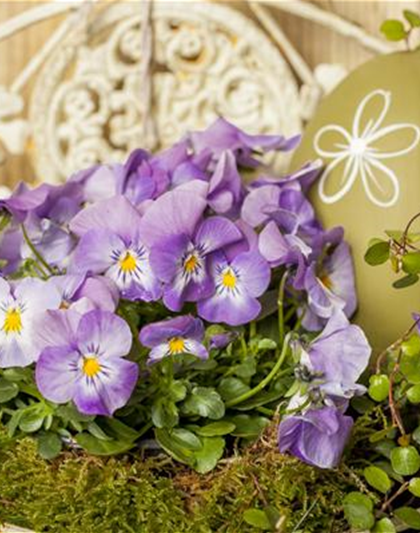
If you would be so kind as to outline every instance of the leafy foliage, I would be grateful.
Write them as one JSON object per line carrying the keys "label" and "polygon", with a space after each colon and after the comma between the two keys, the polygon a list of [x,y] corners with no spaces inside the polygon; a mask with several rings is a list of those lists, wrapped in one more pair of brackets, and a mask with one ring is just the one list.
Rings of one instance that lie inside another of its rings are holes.
{"label": "leafy foliage", "polygon": [[403,10],[403,21],[394,19],[390,19],[383,22],[380,29],[384,36],[391,41],[405,41],[408,43],[413,30],[420,28],[420,14],[410,10]]}

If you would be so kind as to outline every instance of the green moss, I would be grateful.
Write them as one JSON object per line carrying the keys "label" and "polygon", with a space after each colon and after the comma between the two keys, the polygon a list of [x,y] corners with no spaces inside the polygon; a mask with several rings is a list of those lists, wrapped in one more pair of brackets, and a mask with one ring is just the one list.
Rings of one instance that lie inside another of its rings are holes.
{"label": "green moss", "polygon": [[38,532],[71,533],[121,533],[125,532],[146,533],[237,533],[258,531],[243,521],[243,514],[247,509],[271,506],[287,518],[285,531],[292,531],[300,521],[299,530],[306,533],[344,530],[340,507],[344,493],[354,485],[343,472],[322,472],[278,453],[271,439],[265,440],[247,450],[243,455],[228,460],[212,473],[204,477],[163,457],[143,459],[134,455],[118,458],[98,459],[74,453],[66,453],[53,462],[47,462],[37,456],[35,443],[28,438],[12,444],[4,438],[0,443],[0,521],[34,529]]}

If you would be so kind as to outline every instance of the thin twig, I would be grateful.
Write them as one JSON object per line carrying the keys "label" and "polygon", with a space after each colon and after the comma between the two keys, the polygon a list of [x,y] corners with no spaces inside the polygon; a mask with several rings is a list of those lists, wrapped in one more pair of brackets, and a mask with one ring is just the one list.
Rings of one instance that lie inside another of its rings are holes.
{"label": "thin twig", "polygon": [[384,358],[391,352],[399,348],[403,342],[405,342],[420,323],[420,318],[415,321],[405,333],[396,341],[381,352],[376,361],[376,373],[381,373],[381,367],[383,363]]}
{"label": "thin twig", "polygon": [[384,502],[380,510],[382,512],[384,512],[391,504],[395,499],[399,497],[402,493],[406,491],[409,486],[409,482],[407,481],[401,485],[399,489],[388,499]]}
{"label": "thin twig", "polygon": [[406,434],[405,429],[398,409],[395,403],[393,395],[393,386],[395,381],[395,377],[399,370],[400,366],[400,361],[402,352],[400,350],[397,361],[390,375],[389,382],[389,404],[391,412],[394,427],[398,427],[400,432],[404,437]]}

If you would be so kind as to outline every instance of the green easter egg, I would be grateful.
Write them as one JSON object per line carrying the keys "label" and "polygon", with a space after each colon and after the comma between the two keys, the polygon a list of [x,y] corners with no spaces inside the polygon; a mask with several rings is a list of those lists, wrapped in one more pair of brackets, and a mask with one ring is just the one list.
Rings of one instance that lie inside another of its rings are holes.
{"label": "green easter egg", "polygon": [[324,161],[324,170],[312,190],[312,199],[319,215],[326,227],[341,225],[345,228],[346,238],[351,245],[354,256],[359,304],[356,320],[365,330],[376,351],[381,350],[398,338],[412,323],[411,312],[420,310],[420,284],[400,290],[391,287],[396,278],[388,264],[373,268],[364,262],[364,256],[370,239],[374,237],[385,238],[384,230],[404,229],[409,219],[420,211],[420,50],[380,56],[366,63],[353,72],[329,95],[323,100],[308,126],[292,163],[292,169],[296,169],[305,162],[318,158]]}

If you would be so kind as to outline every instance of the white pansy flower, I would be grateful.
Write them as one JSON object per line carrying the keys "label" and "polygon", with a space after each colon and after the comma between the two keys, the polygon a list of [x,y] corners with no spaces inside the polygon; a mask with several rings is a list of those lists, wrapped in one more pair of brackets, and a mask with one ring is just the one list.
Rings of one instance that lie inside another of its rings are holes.
{"label": "white pansy flower", "polygon": [[[319,195],[324,203],[332,204],[340,200],[350,191],[356,180],[360,178],[367,196],[371,202],[380,207],[391,207],[397,203],[400,193],[400,184],[394,171],[382,161],[405,155],[414,149],[420,140],[420,127],[414,124],[406,123],[399,123],[383,126],[385,118],[390,108],[392,97],[389,91],[378,89],[368,94],[360,103],[355,114],[351,131],[347,131],[344,127],[336,124],[326,125],[318,131],[314,139],[314,146],[318,155],[330,161],[327,166],[319,182]],[[380,143],[384,141],[386,137],[397,133],[396,142],[406,144],[394,150],[380,148]],[[331,189],[332,173],[341,165],[342,170],[339,185],[333,193],[327,192],[327,188]],[[333,142],[333,149],[323,148],[322,144],[327,142],[331,147],[331,138],[338,135],[339,139]],[[406,141],[408,135],[412,135],[412,139]]]}

